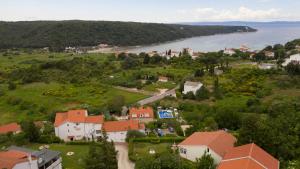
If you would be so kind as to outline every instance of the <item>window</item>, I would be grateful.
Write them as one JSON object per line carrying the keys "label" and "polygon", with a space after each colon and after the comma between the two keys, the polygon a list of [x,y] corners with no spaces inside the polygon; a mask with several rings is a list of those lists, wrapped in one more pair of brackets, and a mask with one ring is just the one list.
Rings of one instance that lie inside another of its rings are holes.
{"label": "window", "polygon": [[96,134],[100,134],[101,132],[101,130],[96,130]]}
{"label": "window", "polygon": [[76,123],[77,127],[79,124],[80,123]]}
{"label": "window", "polygon": [[69,126],[69,124],[66,125]]}
{"label": "window", "polygon": [[208,147],[207,150],[208,154],[210,150]]}
{"label": "window", "polygon": [[186,154],[187,152],[188,151],[184,148],[180,148],[180,153],[182,154]]}
{"label": "window", "polygon": [[69,133],[69,128],[68,131]]}

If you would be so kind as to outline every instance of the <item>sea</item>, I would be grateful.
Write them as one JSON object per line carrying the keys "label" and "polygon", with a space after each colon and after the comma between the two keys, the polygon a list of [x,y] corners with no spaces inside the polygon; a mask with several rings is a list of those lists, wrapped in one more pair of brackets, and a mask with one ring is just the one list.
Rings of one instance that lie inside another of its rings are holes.
{"label": "sea", "polygon": [[260,50],[269,45],[284,44],[289,41],[300,38],[300,22],[281,22],[259,23],[236,22],[232,23],[188,23],[191,25],[234,25],[249,26],[258,30],[255,32],[245,33],[241,33],[221,34],[209,36],[203,36],[190,38],[169,42],[144,46],[140,46],[129,48],[128,51],[133,53],[148,52],[154,51],[163,52],[170,49],[174,51],[180,51],[184,48],[190,48],[197,52],[209,52],[222,50],[226,48],[238,48],[244,45],[248,47],[252,50]]}

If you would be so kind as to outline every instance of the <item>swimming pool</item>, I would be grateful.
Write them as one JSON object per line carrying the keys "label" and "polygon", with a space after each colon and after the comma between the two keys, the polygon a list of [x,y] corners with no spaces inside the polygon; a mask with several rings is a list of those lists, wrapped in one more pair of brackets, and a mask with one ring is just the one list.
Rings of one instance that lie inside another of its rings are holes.
{"label": "swimming pool", "polygon": [[160,110],[159,112],[158,110],[158,115],[160,119],[167,119],[174,118],[172,111],[168,110]]}

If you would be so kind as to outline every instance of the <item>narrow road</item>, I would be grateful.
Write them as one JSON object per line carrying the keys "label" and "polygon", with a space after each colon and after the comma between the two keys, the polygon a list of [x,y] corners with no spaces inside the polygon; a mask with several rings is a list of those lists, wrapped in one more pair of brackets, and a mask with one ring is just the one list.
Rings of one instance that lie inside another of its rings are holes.
{"label": "narrow road", "polygon": [[179,87],[178,85],[177,87],[168,91],[167,91],[164,93],[157,95],[153,96],[149,98],[144,99],[139,101],[138,104],[142,106],[147,104],[155,102],[169,96],[176,96],[176,91]]}
{"label": "narrow road", "polygon": [[128,155],[128,148],[127,144],[122,143],[122,144],[115,143],[115,147],[118,152],[117,158],[118,160],[118,169],[134,169],[134,163],[129,160]]}
{"label": "narrow road", "polygon": [[158,92],[154,92],[142,90],[139,90],[135,88],[130,88],[119,86],[114,86],[114,88],[130,92],[137,93],[138,93],[151,96],[158,95],[159,93]]}

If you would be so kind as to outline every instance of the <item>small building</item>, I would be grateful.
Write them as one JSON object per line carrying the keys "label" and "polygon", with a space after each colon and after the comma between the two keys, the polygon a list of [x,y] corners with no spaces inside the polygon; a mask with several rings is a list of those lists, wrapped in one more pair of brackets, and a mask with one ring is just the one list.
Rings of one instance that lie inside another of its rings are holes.
{"label": "small building", "polygon": [[224,52],[223,53],[228,55],[231,56],[235,54],[236,54],[235,50],[231,48],[225,48]]}
{"label": "small building", "polygon": [[135,108],[137,107],[132,107],[131,109],[130,107],[129,114],[129,118],[133,120],[138,120],[142,122],[149,122],[154,120],[154,112],[152,108],[150,107],[143,107]]}
{"label": "small building", "polygon": [[275,58],[275,53],[271,51],[264,51],[264,55],[268,58],[270,59]]}
{"label": "small building", "polygon": [[163,82],[164,83],[168,82],[168,77],[163,76],[159,76],[158,81],[159,82]]}
{"label": "small building", "polygon": [[19,124],[15,123],[11,123],[9,124],[8,124],[0,126],[0,134],[5,134],[10,133],[17,134],[21,132],[21,126]]}
{"label": "small building", "polygon": [[197,158],[201,158],[204,154],[206,152],[210,154],[214,160],[216,164],[220,163],[227,151],[234,147],[235,141],[236,143],[236,138],[230,134],[225,131],[221,130],[220,131],[210,132],[196,132],[194,133],[183,141],[178,145],[180,156],[191,161],[195,162]]}
{"label": "small building", "polygon": [[36,151],[29,149],[24,148],[20,147],[12,146],[7,149],[7,150],[0,152],[0,168],[3,169],[56,169],[62,169],[62,159],[59,152],[46,149],[44,149],[40,151]]}
{"label": "small building", "polygon": [[280,169],[279,165],[280,165],[279,161],[266,152],[255,144],[248,144],[243,146],[235,147],[233,148],[228,151],[223,159],[219,165],[217,169]]}
{"label": "small building", "polygon": [[107,134],[108,140],[110,141],[117,142],[121,143],[126,142],[126,138],[127,134],[128,131],[133,130],[139,131],[143,133],[145,133],[145,125],[136,120],[128,120],[126,121],[113,121],[105,122],[103,126],[103,131],[104,129]]}
{"label": "small building", "polygon": [[56,112],[55,124],[54,122],[55,130],[55,135],[65,141],[68,141],[81,140],[85,138],[87,140],[93,140],[97,138],[97,137],[101,137],[101,132],[102,126],[104,119],[102,115],[94,116],[88,116],[87,110],[71,110],[67,112],[57,113]]}
{"label": "small building", "polygon": [[242,52],[249,52],[250,50],[250,48],[245,45],[242,45],[239,50]]}
{"label": "small building", "polygon": [[294,54],[296,55],[291,55],[290,57],[286,59],[284,63],[281,65],[285,67],[286,66],[290,63],[292,62],[296,62],[300,63],[300,54]]}
{"label": "small building", "polygon": [[186,93],[193,92],[195,95],[196,93],[203,85],[201,82],[195,82],[187,81],[184,83],[184,87],[183,94],[188,94]]}
{"label": "small building", "polygon": [[185,54],[189,54],[187,55],[193,56],[194,51],[192,50],[194,49],[188,48],[183,48],[183,51],[181,51]]}

